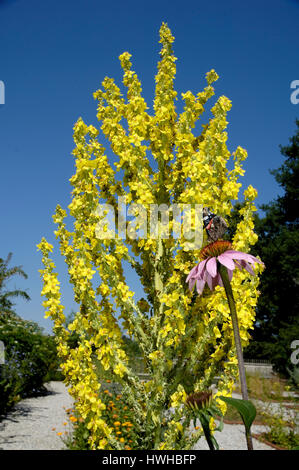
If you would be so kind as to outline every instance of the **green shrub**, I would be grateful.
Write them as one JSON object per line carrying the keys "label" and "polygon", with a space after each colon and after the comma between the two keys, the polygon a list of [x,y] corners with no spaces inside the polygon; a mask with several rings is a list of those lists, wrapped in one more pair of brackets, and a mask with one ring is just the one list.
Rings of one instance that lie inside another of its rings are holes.
{"label": "green shrub", "polygon": [[7,411],[18,401],[22,398],[33,396],[45,392],[46,390],[43,384],[48,381],[61,378],[57,374],[58,365],[56,347],[53,337],[44,334],[42,329],[34,322],[25,321],[17,317],[7,316],[2,315],[0,318],[0,340],[4,343],[5,349],[5,360],[4,364],[0,365],[0,415]]}
{"label": "green shrub", "polygon": [[263,412],[265,425],[267,426],[267,431],[262,434],[267,440],[274,444],[289,450],[299,447],[299,436],[295,421],[295,413],[287,419],[284,417],[283,408],[274,413],[272,412]]}

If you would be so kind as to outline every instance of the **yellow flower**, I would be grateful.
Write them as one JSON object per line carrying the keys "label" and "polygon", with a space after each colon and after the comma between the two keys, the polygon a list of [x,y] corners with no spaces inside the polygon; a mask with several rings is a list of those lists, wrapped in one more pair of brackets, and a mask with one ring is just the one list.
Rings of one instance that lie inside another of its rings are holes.
{"label": "yellow flower", "polygon": [[181,385],[179,385],[177,391],[171,397],[171,406],[173,407],[177,407],[186,401],[187,395],[184,389]]}
{"label": "yellow flower", "polygon": [[250,185],[249,185],[247,189],[244,192],[244,197],[250,201],[252,201],[257,198],[257,190]]}
{"label": "yellow flower", "polygon": [[121,376],[119,377],[123,377],[123,375],[127,372],[127,368],[122,364],[120,363],[116,365],[113,370],[115,374]]}

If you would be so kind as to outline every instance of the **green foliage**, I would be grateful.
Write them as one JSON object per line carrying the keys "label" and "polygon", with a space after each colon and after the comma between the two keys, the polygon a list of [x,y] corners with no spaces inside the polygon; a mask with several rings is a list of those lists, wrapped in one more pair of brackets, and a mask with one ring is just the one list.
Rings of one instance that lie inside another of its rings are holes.
{"label": "green foliage", "polygon": [[[299,323],[298,319],[299,303],[299,254],[298,249],[299,240],[299,120],[296,120],[297,129],[294,136],[290,140],[290,146],[279,147],[285,159],[282,165],[278,169],[270,171],[283,190],[283,194],[268,204],[260,207],[264,212],[264,217],[255,216],[255,230],[259,238],[257,243],[252,251],[254,255],[259,255],[267,267],[261,276],[260,287],[261,294],[258,301],[255,327],[253,331],[253,340],[243,353],[245,357],[269,359],[274,366],[275,370],[284,375],[288,375],[288,369],[292,370],[293,366],[290,361],[292,351],[290,347],[292,341],[299,339]],[[236,223],[236,216],[232,219]]]}
{"label": "green foliage", "polygon": [[[78,333],[74,331],[70,331],[70,333],[68,336],[67,342],[68,346],[72,349],[74,349],[78,346],[80,338],[79,334]],[[64,324],[66,328],[67,330],[68,328],[68,327],[75,319],[76,312],[74,312],[73,310],[66,316]]]}
{"label": "green foliage", "polygon": [[89,450],[88,440],[90,436],[90,432],[87,427],[87,423],[80,417],[76,411],[73,411],[73,416],[75,420],[76,418],[76,423],[73,423],[73,427],[72,432],[65,437],[62,437],[62,440],[68,450]]}
{"label": "green foliage", "polygon": [[267,402],[274,400],[279,402],[283,400],[284,392],[288,390],[287,381],[277,376],[274,376],[270,378],[265,378],[261,376],[258,372],[247,374],[248,391],[250,398]]}
{"label": "green foliage", "polygon": [[[200,422],[208,445],[210,450],[219,450],[219,446],[214,436],[214,431],[222,431],[223,427],[223,418],[218,408],[215,405],[211,404],[210,405],[199,410],[194,411],[194,418],[193,416],[194,427],[196,427],[196,418],[198,418]],[[221,418],[218,427],[214,428],[212,433],[210,426],[211,417],[217,419]]]}
{"label": "green foliage", "polygon": [[22,398],[29,397],[46,391],[42,384],[50,380],[55,380],[58,366],[56,348],[55,342],[53,337],[43,334],[43,330],[35,323],[26,321],[16,317],[4,316],[0,316],[0,340],[4,343],[5,349],[5,363],[0,366],[0,415],[9,410],[14,404]]}
{"label": "green foliage", "polygon": [[298,428],[296,431],[296,426],[295,422],[289,419],[287,421],[284,416],[284,411],[282,407],[276,412],[274,414],[273,411],[263,413],[264,422],[267,427],[267,431],[262,434],[262,437],[266,438],[270,442],[276,445],[284,448],[288,450],[292,450],[299,446],[299,439]]}
{"label": "green foliage", "polygon": [[299,366],[295,366],[293,369],[293,370],[288,369],[288,371],[290,376],[291,382],[295,387],[299,388]]}
{"label": "green foliage", "polygon": [[252,402],[248,400],[236,399],[236,398],[221,396],[219,398],[225,402],[226,403],[234,407],[239,413],[243,421],[245,427],[246,433],[249,433],[250,431],[251,426],[256,416],[256,409]]}
{"label": "green foliage", "polygon": [[[219,446],[211,430],[209,425],[211,417],[215,417],[215,413],[211,412],[212,411],[208,409],[206,410],[200,410],[199,415],[199,419],[203,429],[206,440],[208,444],[210,450],[219,450]],[[219,427],[214,430],[215,431],[221,431],[223,427],[223,423],[221,420],[221,423]]]}
{"label": "green foliage", "polygon": [[124,343],[124,348],[129,357],[133,360],[133,359],[142,355],[142,352],[137,342],[127,336],[123,335],[122,338],[122,339]]}

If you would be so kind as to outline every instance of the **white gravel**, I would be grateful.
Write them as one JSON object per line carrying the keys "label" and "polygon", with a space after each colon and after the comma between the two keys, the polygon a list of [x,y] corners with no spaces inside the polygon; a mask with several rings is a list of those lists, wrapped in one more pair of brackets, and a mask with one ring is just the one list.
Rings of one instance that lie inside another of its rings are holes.
{"label": "white gravel", "polygon": [[[219,450],[247,450],[247,446],[244,428],[244,426],[240,424],[224,424],[223,430],[221,432],[217,431],[215,432],[214,436],[219,446]],[[253,438],[252,441],[254,450],[275,450],[274,448],[263,443],[258,440]],[[204,437],[197,442],[197,443],[192,450],[208,450],[209,448]],[[266,427],[257,425],[252,425],[251,430],[252,434],[258,434],[264,431]]]}
{"label": "white gravel", "polygon": [[[9,413],[0,423],[0,450],[63,450],[65,447],[61,437],[57,436],[58,431],[63,433],[72,431],[70,422],[67,418],[66,410],[72,408],[73,401],[67,390],[66,386],[61,382],[51,382],[46,385],[50,395],[35,398],[31,398],[23,400],[16,405],[14,410]],[[243,425],[224,424],[224,429],[220,432],[215,432],[215,437],[221,450],[247,450]],[[253,439],[254,450],[274,450],[273,448],[258,441],[259,440]],[[204,438],[198,441],[193,450],[206,450],[208,447]],[[252,433],[259,433],[266,429],[262,426],[252,425]]]}
{"label": "white gravel", "polygon": [[[49,395],[25,399],[15,405],[15,407],[0,423],[0,450],[61,450],[65,448],[64,444],[61,437],[56,435],[58,432],[66,433],[71,431],[71,425],[67,417],[66,410],[72,408],[73,401],[67,390],[66,386],[61,382],[49,382],[46,386],[49,392]],[[62,424],[67,422],[67,425]]]}

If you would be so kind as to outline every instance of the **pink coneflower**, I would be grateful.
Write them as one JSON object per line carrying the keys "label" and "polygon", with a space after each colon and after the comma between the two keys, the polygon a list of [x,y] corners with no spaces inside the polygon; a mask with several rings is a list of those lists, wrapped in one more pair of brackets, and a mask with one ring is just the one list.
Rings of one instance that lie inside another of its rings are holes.
{"label": "pink coneflower", "polygon": [[196,282],[197,293],[202,294],[206,282],[211,291],[218,285],[223,286],[222,278],[219,271],[219,263],[227,268],[229,280],[231,280],[233,275],[233,271],[236,267],[239,269],[246,269],[249,273],[254,275],[254,272],[251,266],[256,263],[263,264],[259,259],[249,254],[231,249],[232,245],[229,241],[221,240],[217,240],[217,241],[209,244],[201,250],[201,258],[204,259],[191,270],[186,280],[189,284],[189,289],[192,290]]}
{"label": "pink coneflower", "polygon": [[[239,371],[239,375],[243,400],[248,401],[248,394],[242,348],[235,302],[230,282],[235,268],[242,269],[246,269],[250,274],[254,274],[252,267],[255,263],[263,264],[260,260],[253,256],[243,252],[232,250],[232,244],[228,241],[222,240],[218,240],[202,248],[200,255],[204,259],[191,270],[186,280],[189,284],[189,289],[192,290],[196,282],[197,291],[201,296],[206,282],[212,291],[218,285],[223,286],[226,294],[230,310],[234,335]],[[248,450],[252,450],[253,448],[250,430],[246,429],[246,437]]]}

